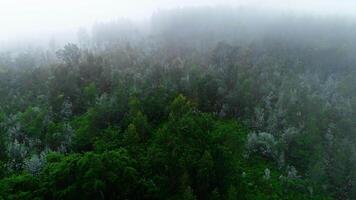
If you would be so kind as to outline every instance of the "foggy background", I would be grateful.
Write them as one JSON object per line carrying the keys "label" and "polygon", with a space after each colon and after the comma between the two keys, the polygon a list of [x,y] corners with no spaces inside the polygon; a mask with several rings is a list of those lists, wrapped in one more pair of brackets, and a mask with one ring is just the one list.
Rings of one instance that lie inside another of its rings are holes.
{"label": "foggy background", "polygon": [[70,0],[55,1],[41,0],[0,0],[0,11],[1,15],[0,22],[0,50],[11,47],[22,46],[45,43],[47,44],[51,39],[62,40],[65,42],[74,41],[79,28],[85,28],[90,32],[91,26],[97,23],[120,19],[128,19],[143,24],[147,23],[151,15],[157,12],[168,9],[201,6],[227,6],[235,8],[252,8],[262,10],[274,11],[277,10],[282,13],[297,15],[311,15],[322,16],[329,15],[341,17],[354,17],[355,13],[351,10],[356,6],[356,2],[349,0],[336,1],[326,0],[316,0],[312,1],[304,0],[295,1],[277,0],[214,0],[207,1],[201,0],[192,1],[186,0],[149,0],[135,1],[113,0],[78,0],[74,1]]}

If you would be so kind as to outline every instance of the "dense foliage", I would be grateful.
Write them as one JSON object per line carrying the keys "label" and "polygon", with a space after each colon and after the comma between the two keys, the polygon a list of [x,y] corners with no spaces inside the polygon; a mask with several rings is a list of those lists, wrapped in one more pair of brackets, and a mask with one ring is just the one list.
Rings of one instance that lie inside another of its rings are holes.
{"label": "dense foliage", "polygon": [[[236,121],[218,119],[212,115],[200,112],[183,96],[179,94],[166,109],[160,124],[156,125],[149,123],[150,119],[143,113],[141,101],[135,98],[131,99],[128,107],[128,111],[121,123],[115,123],[106,116],[110,114],[111,110],[99,111],[106,104],[97,105],[68,123],[73,125],[74,136],[66,135],[62,138],[73,137],[73,142],[68,146],[64,146],[63,138],[47,143],[53,147],[44,147],[40,154],[31,151],[40,151],[41,147],[35,148],[24,141],[15,140],[12,152],[22,154],[15,160],[9,157],[8,164],[17,172],[9,172],[0,182],[0,194],[5,199],[260,199],[302,199],[309,198],[322,199],[323,195],[317,195],[310,191],[313,185],[297,176],[296,172],[290,170],[286,172],[279,169],[272,161],[252,152],[246,156],[246,129]],[[59,128],[49,129],[44,133],[56,137],[61,134],[68,134],[68,127],[60,122],[51,126]],[[41,128],[44,123],[35,123],[28,130]],[[37,120],[36,117],[27,120],[30,124]],[[25,137],[28,142],[35,139]],[[57,151],[52,151],[55,147],[59,147]]]}
{"label": "dense foliage", "polygon": [[[306,23],[300,19],[267,19],[242,12],[237,14],[231,10],[188,9],[160,13],[152,17],[152,31],[142,33],[131,24],[116,22],[96,25],[90,38],[81,32],[78,45],[68,44],[59,49],[31,50],[15,54],[5,53],[0,54],[0,199],[330,199],[356,199],[356,168],[355,133],[356,102],[354,97],[356,80],[353,54],[356,50],[352,36],[348,31],[356,28],[348,24],[339,25],[336,33],[341,37],[337,40],[327,31],[337,26],[322,20],[310,20]],[[257,20],[265,29],[264,33],[256,27]]]}

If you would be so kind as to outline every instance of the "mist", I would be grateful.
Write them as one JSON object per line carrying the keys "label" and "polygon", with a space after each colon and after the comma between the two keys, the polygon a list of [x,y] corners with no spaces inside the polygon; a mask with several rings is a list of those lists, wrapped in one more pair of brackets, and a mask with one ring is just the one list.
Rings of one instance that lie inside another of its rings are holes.
{"label": "mist", "polygon": [[2,29],[0,33],[0,42],[3,46],[15,46],[37,45],[46,43],[54,38],[59,41],[68,42],[75,40],[78,29],[83,28],[90,30],[93,25],[97,23],[111,21],[119,19],[128,19],[140,24],[148,22],[153,14],[163,10],[177,8],[203,6],[220,6],[258,10],[276,12],[295,15],[347,17],[351,18],[355,15],[352,8],[356,6],[355,2],[347,0],[336,2],[331,0],[323,1],[277,1],[273,0],[265,1],[254,0],[230,1],[229,0],[219,1],[212,0],[208,1],[201,0],[197,1],[176,1],[172,0],[166,1],[152,1],[146,0],[138,2],[133,2],[106,0],[100,1],[93,0],[63,1],[57,2],[41,0],[29,0],[11,1],[5,0],[0,2],[0,11],[2,15],[0,22]]}

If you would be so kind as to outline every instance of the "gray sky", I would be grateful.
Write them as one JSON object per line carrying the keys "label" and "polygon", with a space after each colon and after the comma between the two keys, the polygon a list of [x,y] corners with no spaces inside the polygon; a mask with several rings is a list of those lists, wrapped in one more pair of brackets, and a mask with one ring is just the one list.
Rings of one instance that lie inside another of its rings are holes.
{"label": "gray sky", "polygon": [[321,14],[330,13],[340,15],[352,15],[356,9],[356,2],[349,0],[138,0],[140,1],[132,0],[0,0],[0,25],[1,29],[0,34],[0,40],[5,41],[20,39],[25,36],[30,37],[33,35],[54,34],[67,30],[73,30],[83,26],[88,26],[96,22],[111,20],[116,18],[123,17],[139,20],[149,17],[154,11],[177,7],[187,7],[203,5],[225,5],[242,6],[240,5],[255,6],[265,8],[270,8],[281,9],[289,11],[299,11],[316,13]]}

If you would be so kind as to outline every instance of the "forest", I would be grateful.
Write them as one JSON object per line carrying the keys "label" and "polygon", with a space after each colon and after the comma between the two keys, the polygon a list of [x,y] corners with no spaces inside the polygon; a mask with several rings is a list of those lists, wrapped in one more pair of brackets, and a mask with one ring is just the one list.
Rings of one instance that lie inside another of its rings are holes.
{"label": "forest", "polygon": [[267,199],[338,199],[343,200],[356,198],[356,20],[340,18],[290,15],[263,11],[226,8],[196,7],[156,12],[145,26],[123,19],[97,23],[89,30],[79,29],[77,41],[59,45],[54,39],[44,47],[31,47],[14,50],[0,49],[0,199],[152,199],[191,200],[244,199],[248,200]]}

